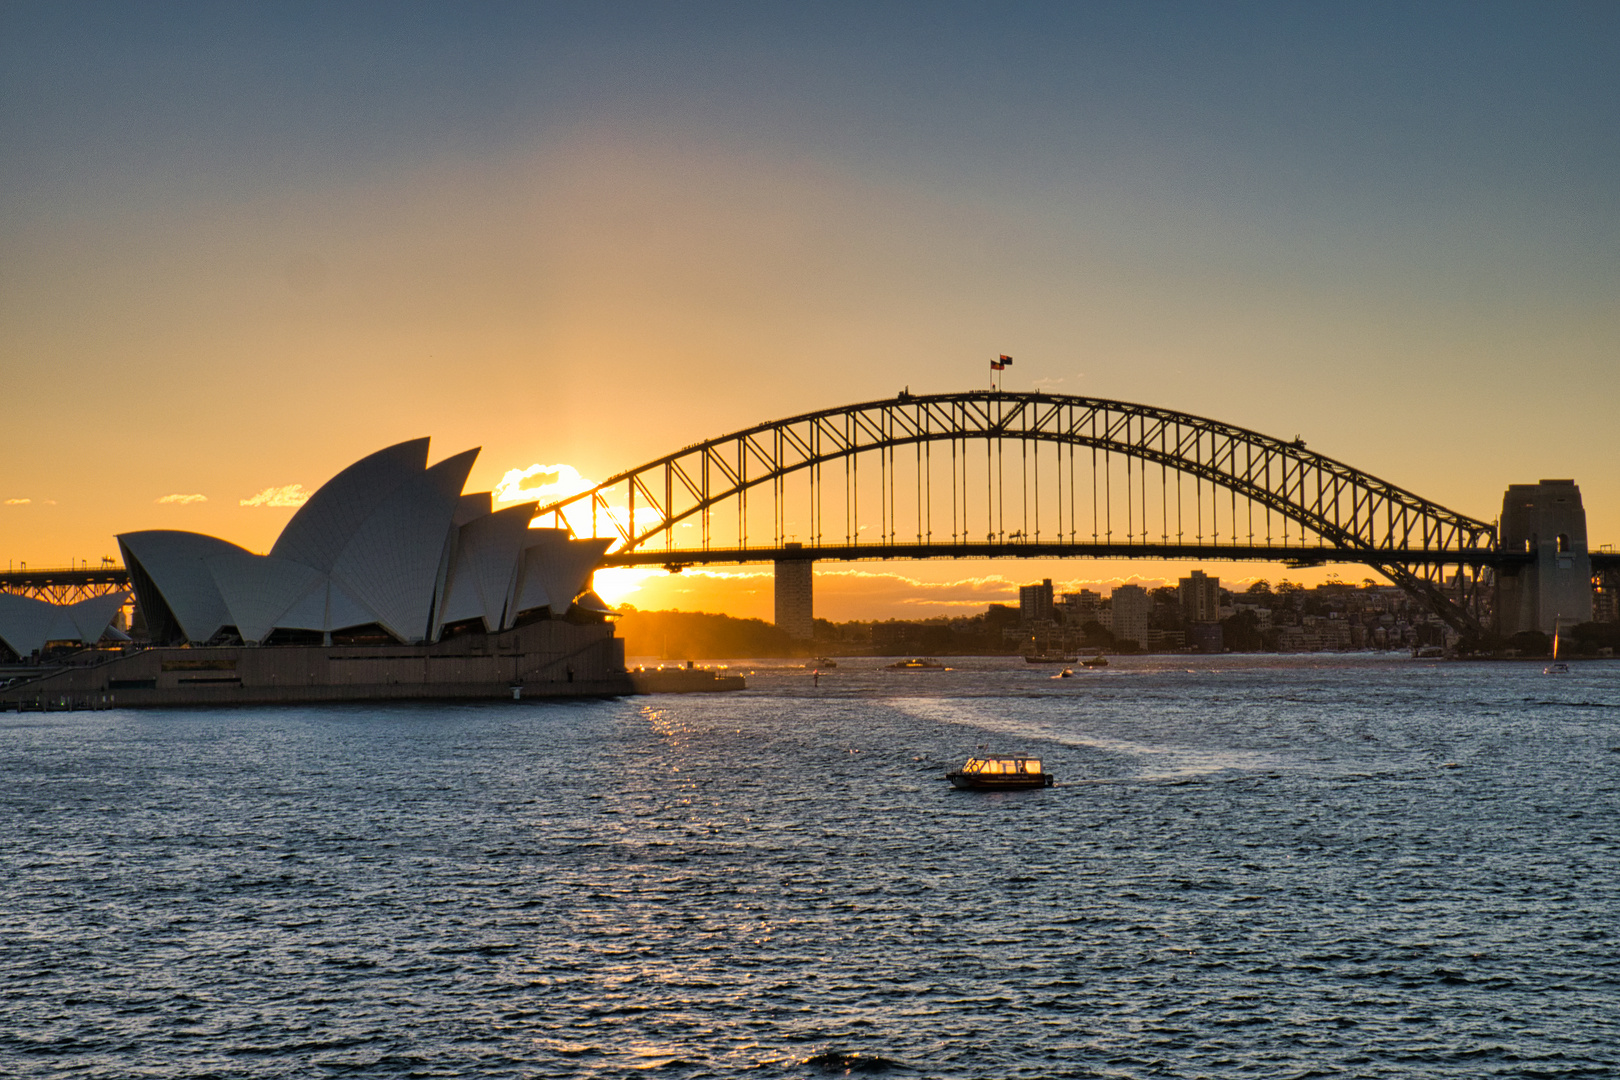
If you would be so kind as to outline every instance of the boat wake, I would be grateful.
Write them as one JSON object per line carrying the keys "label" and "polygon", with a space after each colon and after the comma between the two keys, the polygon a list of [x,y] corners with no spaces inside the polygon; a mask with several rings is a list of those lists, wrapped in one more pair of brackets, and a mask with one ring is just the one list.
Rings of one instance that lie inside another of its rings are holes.
{"label": "boat wake", "polygon": [[1136,763],[1142,779],[1178,779],[1227,772],[1273,772],[1290,767],[1290,763],[1274,754],[1225,748],[1213,749],[1135,742],[1068,730],[1056,724],[997,715],[975,702],[928,698],[911,698],[890,701],[893,708],[920,719],[971,728],[1002,738],[1003,749],[1019,742],[1019,749],[1027,749],[1025,741],[1039,741],[1127,759]]}

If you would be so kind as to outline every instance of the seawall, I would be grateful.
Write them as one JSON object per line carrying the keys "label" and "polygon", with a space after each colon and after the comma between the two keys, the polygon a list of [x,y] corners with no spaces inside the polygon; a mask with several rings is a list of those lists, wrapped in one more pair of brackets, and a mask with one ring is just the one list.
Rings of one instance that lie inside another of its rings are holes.
{"label": "seawall", "polygon": [[624,663],[623,643],[606,623],[581,625],[550,619],[497,634],[472,634],[429,645],[157,647],[117,654],[88,666],[69,667],[0,690],[0,709],[82,709],[444,699],[454,700],[615,696],[637,692]]}

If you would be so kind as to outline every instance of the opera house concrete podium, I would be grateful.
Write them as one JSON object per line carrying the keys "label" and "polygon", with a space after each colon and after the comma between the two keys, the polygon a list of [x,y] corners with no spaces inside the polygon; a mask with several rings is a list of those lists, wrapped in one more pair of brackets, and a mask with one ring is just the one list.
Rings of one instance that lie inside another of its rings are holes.
{"label": "opera house concrete podium", "polygon": [[428,465],[428,438],[386,448],[348,467],[309,497],[264,556],[212,536],[178,531],[135,531],[117,537],[151,647],[0,691],[0,704],[82,707],[360,700],[608,695],[633,692],[622,652],[602,602],[589,589],[590,576],[610,541],[572,538],[566,530],[529,528],[536,502],[495,510],[491,493],[462,494],[477,449]]}

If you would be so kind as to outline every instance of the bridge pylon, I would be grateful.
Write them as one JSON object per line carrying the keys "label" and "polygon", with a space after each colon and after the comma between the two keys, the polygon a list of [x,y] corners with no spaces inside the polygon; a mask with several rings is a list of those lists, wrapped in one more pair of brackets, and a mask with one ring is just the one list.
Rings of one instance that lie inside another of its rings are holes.
{"label": "bridge pylon", "polygon": [[[814,630],[813,601],[813,561],[805,557],[795,558],[789,557],[774,560],[774,581],[775,625],[795,641],[808,641],[813,638]],[[802,549],[802,544],[789,543],[783,546],[789,552]]]}
{"label": "bridge pylon", "polygon": [[1524,556],[1524,561],[1502,565],[1496,577],[1495,622],[1497,633],[1505,639],[1525,630],[1553,634],[1560,622],[1566,627],[1593,619],[1592,561],[1588,546],[1586,519],[1579,489],[1572,479],[1545,479],[1536,484],[1512,484],[1504,495],[1499,542],[1500,549]]}

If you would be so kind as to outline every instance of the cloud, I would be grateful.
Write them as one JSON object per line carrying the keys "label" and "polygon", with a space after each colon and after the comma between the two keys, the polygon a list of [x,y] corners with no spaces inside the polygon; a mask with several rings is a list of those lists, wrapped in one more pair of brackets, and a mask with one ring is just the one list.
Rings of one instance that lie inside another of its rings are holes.
{"label": "cloud", "polygon": [[14,498],[5,500],[5,505],[25,505],[30,504],[32,500],[28,498]]}
{"label": "cloud", "polygon": [[188,505],[207,501],[207,496],[200,494],[170,494],[157,498],[156,503],[163,504]]}
{"label": "cloud", "polygon": [[572,466],[564,464],[535,464],[523,469],[512,469],[506,472],[494,489],[495,501],[503,503],[537,500],[543,503],[584,492],[596,486],[594,482],[584,478]]}
{"label": "cloud", "polygon": [[1017,603],[1019,582],[998,574],[980,575],[949,581],[933,581],[894,571],[873,571],[850,567],[825,567],[816,570],[817,598],[856,600],[903,608],[932,607],[981,611],[991,603]]}
{"label": "cloud", "polygon": [[246,499],[238,500],[241,507],[297,507],[303,505],[311,493],[304,490],[302,485],[296,483],[277,487],[269,487]]}

